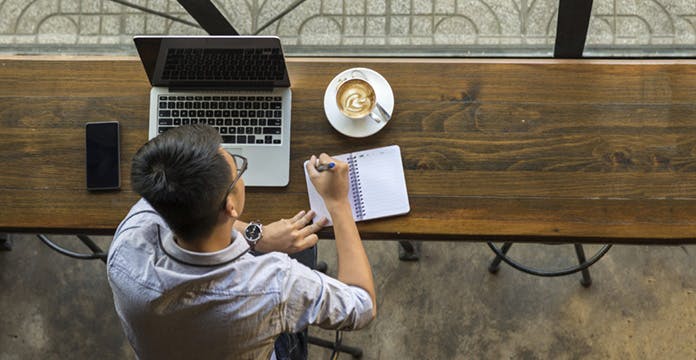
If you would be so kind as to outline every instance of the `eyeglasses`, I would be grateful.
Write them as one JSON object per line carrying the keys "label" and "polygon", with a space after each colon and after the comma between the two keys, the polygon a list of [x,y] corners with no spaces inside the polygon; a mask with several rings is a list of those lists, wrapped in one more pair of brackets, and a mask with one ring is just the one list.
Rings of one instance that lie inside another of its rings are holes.
{"label": "eyeglasses", "polygon": [[239,155],[234,154],[230,154],[234,159],[237,171],[236,175],[235,175],[231,184],[229,187],[223,200],[223,209],[225,206],[227,197],[243,174],[247,169],[248,163],[246,157]]}

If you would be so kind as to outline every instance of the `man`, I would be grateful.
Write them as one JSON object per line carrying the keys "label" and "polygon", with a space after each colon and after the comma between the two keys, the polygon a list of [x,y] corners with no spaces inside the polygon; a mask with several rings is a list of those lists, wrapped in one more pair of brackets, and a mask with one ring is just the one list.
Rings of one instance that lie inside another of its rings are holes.
{"label": "man", "polygon": [[[338,258],[338,281],[302,265],[286,255],[313,246],[318,240],[316,233],[327,221],[322,218],[318,223],[308,224],[315,213],[301,211],[289,220],[282,220],[263,226],[239,221],[245,202],[243,174],[246,166],[246,159],[228,153],[220,147],[221,138],[214,129],[203,124],[173,129],[149,141],[135,155],[132,166],[132,187],[142,196],[119,226],[109,251],[108,274],[116,309],[127,337],[139,358],[266,359],[285,354],[274,354],[274,341],[280,334],[300,332],[313,323],[327,329],[358,329],[367,325],[376,315],[375,291],[370,266],[354,221],[348,199],[347,164],[332,159],[326,154],[319,155],[319,162],[336,162],[335,168],[321,172],[316,170],[317,157],[312,155],[307,169],[314,185],[322,196],[332,217]],[[249,249],[266,254],[255,256],[249,253]]]}

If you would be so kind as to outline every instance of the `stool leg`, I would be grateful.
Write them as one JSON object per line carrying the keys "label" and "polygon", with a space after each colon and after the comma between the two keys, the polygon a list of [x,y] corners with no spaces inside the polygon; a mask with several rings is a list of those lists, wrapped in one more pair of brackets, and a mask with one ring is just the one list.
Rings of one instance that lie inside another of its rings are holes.
{"label": "stool leg", "polygon": [[12,246],[13,244],[9,234],[5,233],[0,233],[0,251],[10,251],[12,250]]}
{"label": "stool leg", "polygon": [[[488,269],[490,273],[494,274],[498,272],[500,268],[500,263],[503,259],[501,257],[496,255],[496,256],[490,264]],[[511,242],[507,242],[502,245],[501,251],[503,254],[507,254],[512,245],[512,243]]]}
{"label": "stool leg", "polygon": [[399,240],[399,259],[403,261],[418,261],[420,256],[421,242],[417,241]]}
{"label": "stool leg", "polygon": [[[355,358],[361,358],[363,354],[362,349],[356,347],[346,346],[341,344],[335,348],[340,352],[347,353],[351,355]],[[334,349],[335,344],[333,342],[321,339],[315,337],[309,336],[308,339],[308,343],[329,349]]]}
{"label": "stool leg", "polygon": [[107,259],[107,257],[106,253],[95,243],[87,235],[77,234],[79,235],[75,235],[88,247],[89,247],[92,252],[96,254],[98,253],[106,254],[103,256],[99,259],[105,263],[106,263]]}
{"label": "stool leg", "polygon": [[[582,278],[580,282],[582,286],[587,287],[591,286],[592,280],[589,271],[590,270],[586,268],[581,271],[582,273]],[[584,250],[582,245],[580,244],[574,244],[578,260],[580,264],[584,264],[586,260]]]}

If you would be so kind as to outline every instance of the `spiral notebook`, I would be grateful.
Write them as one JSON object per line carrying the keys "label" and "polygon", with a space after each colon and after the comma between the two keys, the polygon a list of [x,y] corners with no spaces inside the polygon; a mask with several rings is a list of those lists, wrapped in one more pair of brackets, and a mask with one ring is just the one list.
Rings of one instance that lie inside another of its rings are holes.
{"label": "spiral notebook", "polygon": [[[409,213],[410,208],[399,145],[390,146],[333,156],[333,158],[346,162],[349,166],[349,197],[355,221],[361,221]],[[329,213],[322,199],[311,182],[306,170],[307,161],[305,164],[305,172],[310,204],[310,208],[316,212],[315,221],[324,215],[332,223]]]}

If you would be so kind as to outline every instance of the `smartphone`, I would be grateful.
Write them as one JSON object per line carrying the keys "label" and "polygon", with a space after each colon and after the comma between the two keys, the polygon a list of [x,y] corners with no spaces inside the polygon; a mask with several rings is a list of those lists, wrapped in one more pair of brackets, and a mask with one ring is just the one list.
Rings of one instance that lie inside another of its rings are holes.
{"label": "smartphone", "polygon": [[115,121],[111,122],[91,122],[86,124],[86,182],[88,190],[112,190],[120,188],[120,148],[119,123]]}

